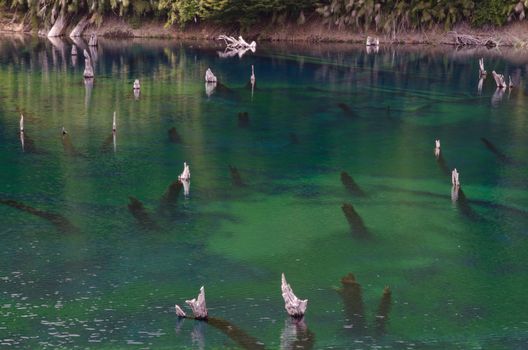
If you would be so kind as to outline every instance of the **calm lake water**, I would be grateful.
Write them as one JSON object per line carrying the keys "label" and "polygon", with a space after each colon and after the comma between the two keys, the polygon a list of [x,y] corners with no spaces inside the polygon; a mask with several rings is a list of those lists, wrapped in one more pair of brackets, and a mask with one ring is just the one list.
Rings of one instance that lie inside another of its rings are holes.
{"label": "calm lake water", "polygon": [[[423,46],[383,48],[368,55],[364,47],[343,45],[263,45],[241,57],[220,58],[221,45],[157,40],[101,40],[96,55],[93,89],[83,81],[84,58],[71,62],[71,43],[26,37],[4,37],[0,41],[0,348],[162,348],[373,349],[523,349],[528,347],[526,292],[528,285],[528,100],[527,96],[528,52],[520,51],[434,49]],[[204,284],[210,316],[232,323],[177,320],[173,305],[195,297]],[[310,299],[304,323],[293,323],[285,312],[279,285],[282,271],[299,297]],[[483,56],[487,69],[509,74],[518,86],[512,91],[497,92],[490,73],[478,92],[478,60]],[[181,192],[176,200],[164,195],[187,161],[192,173],[189,196]],[[340,206],[351,203],[367,227],[362,231],[350,226]],[[222,83],[209,97],[202,77],[209,66]],[[458,168],[463,190],[453,202],[450,170]],[[148,215],[134,217],[128,207],[130,195],[142,202]],[[342,277],[352,272],[359,282],[340,292]],[[347,189],[339,178],[342,171],[348,172],[359,188]],[[26,125],[23,148],[18,130],[21,111]],[[254,64],[257,83],[253,92],[246,86]],[[141,83],[141,95],[136,99],[131,85],[136,77]],[[168,130],[174,126],[182,142],[170,142]],[[434,156],[434,139],[442,139],[441,157]],[[237,167],[243,186],[234,181],[229,166]],[[112,137],[112,112],[117,111],[117,135]],[[249,121],[239,120],[238,113],[248,112]],[[69,135],[60,135],[64,125]]]}

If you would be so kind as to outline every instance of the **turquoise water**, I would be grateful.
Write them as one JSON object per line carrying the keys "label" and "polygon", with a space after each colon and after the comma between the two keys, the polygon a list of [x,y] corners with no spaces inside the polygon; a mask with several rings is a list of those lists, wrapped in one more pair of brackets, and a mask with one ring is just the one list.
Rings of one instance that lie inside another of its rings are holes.
{"label": "turquoise water", "polygon": [[[7,37],[0,40],[0,345],[10,348],[278,348],[513,349],[528,348],[528,319],[526,315],[528,194],[527,52],[478,51],[413,47],[382,48],[378,53],[367,54],[364,47],[343,45],[264,45],[240,58],[219,58],[220,46],[159,40],[100,40],[95,67],[96,77],[91,90],[82,79],[84,63],[80,56],[73,66],[69,42]],[[230,338],[224,323],[177,320],[173,304],[195,297],[204,284],[210,316],[229,322],[240,332]],[[280,276],[283,271],[298,297],[310,299],[303,324],[289,321],[280,293]],[[478,93],[478,60],[482,55],[487,69],[510,74],[518,86],[511,91],[496,92],[492,76],[487,77]],[[190,194],[169,202],[164,194],[181,172],[184,160],[191,166]],[[340,206],[351,203],[366,227],[362,232],[348,223]],[[138,220],[128,209],[130,195],[142,202],[149,218]],[[222,84],[208,97],[203,78],[209,66]],[[463,191],[454,203],[449,170],[458,168]],[[342,277],[353,272],[359,284],[350,293],[339,293]],[[342,171],[348,172],[361,190],[348,192],[339,179]],[[25,120],[24,148],[18,133],[20,112]],[[441,159],[434,157],[434,139],[442,139]],[[238,168],[243,186],[233,181],[229,166]],[[182,142],[170,142],[168,131],[175,126]],[[256,88],[248,87],[251,65],[255,65]],[[133,95],[132,84],[137,77],[142,86],[139,98]],[[112,112],[117,111],[117,134],[112,138]],[[240,112],[248,112],[250,122],[238,121]],[[69,134],[61,136],[63,125]],[[390,286],[390,298],[383,290]]]}

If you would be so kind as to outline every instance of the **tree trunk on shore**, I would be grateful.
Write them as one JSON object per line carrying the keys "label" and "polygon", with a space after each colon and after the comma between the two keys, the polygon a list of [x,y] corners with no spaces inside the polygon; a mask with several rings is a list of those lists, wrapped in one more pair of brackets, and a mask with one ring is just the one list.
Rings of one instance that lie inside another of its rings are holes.
{"label": "tree trunk on shore", "polygon": [[89,22],[88,17],[83,17],[74,28],[70,33],[69,37],[70,36],[72,38],[81,36],[85,28],[88,24]]}
{"label": "tree trunk on shore", "polygon": [[61,13],[53,25],[53,26],[46,36],[50,37],[55,37],[62,36],[68,24],[67,16],[63,13],[61,11]]}

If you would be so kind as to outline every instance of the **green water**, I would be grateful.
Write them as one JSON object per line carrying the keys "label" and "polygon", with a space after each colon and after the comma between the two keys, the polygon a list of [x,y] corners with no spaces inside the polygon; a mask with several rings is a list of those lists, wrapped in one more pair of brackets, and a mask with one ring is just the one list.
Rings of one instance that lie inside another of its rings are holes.
{"label": "green water", "polygon": [[[181,44],[173,41],[101,41],[97,53],[95,81],[91,93],[82,80],[84,61],[80,56],[74,67],[69,53],[71,44],[37,39],[0,38],[0,264],[0,348],[235,348],[240,345],[209,323],[176,319],[174,304],[195,297],[204,284],[210,315],[229,321],[269,349],[322,348],[373,349],[522,349],[528,347],[528,319],[526,315],[528,194],[528,101],[524,83],[527,73],[528,53],[518,52],[434,50],[422,47],[383,48],[376,54],[366,54],[364,47],[340,45],[265,45],[241,58],[219,58],[217,48],[198,43]],[[298,297],[310,299],[303,325],[296,325],[286,316],[280,290],[280,276],[283,271]],[[520,86],[497,95],[492,77],[488,76],[478,94],[478,58],[484,56],[488,71],[508,72]],[[179,195],[177,203],[165,206],[161,196],[182,171],[184,160],[190,165],[192,177],[189,196]],[[71,224],[65,228],[8,204],[6,199],[65,217]],[[338,292],[342,277],[351,271],[361,285],[361,294],[344,300]],[[351,202],[367,228],[364,236],[349,226],[340,206]],[[129,195],[141,200],[152,222],[143,225],[128,211]],[[211,96],[206,95],[203,77],[209,66],[228,89],[217,88]],[[452,202],[450,168],[458,168],[464,194]],[[349,193],[339,179],[342,171],[349,173],[365,195]],[[23,149],[18,131],[20,111],[25,115],[25,140]],[[237,167],[245,186],[235,186],[228,166]],[[432,152],[436,138],[442,139],[442,164]],[[175,126],[183,142],[171,144],[167,132]],[[253,92],[246,86],[254,64],[257,84]],[[136,100],[131,85],[136,78],[141,80],[141,94]],[[117,135],[112,139],[112,112],[117,111]],[[239,123],[238,112],[249,112],[249,124]],[[390,300],[381,301],[385,285],[393,291]],[[482,136],[495,145],[495,154],[481,140]],[[63,126],[69,131],[64,141],[60,133]],[[355,315],[345,305],[355,305]]]}

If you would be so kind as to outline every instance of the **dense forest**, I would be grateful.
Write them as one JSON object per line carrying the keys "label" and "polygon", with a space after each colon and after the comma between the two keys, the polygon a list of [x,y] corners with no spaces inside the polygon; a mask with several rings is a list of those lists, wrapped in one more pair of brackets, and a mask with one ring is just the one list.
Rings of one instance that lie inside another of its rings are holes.
{"label": "dense forest", "polygon": [[133,23],[140,24],[142,20],[149,18],[157,18],[171,25],[178,25],[183,28],[190,23],[211,22],[237,26],[243,29],[260,22],[274,25],[289,22],[303,23],[308,20],[319,18],[329,25],[342,29],[347,28],[379,31],[389,33],[412,29],[426,29],[436,25],[442,26],[447,29],[458,23],[464,22],[476,27],[488,25],[500,26],[510,22],[524,19],[528,0],[333,0],[0,0],[0,8],[12,12],[34,27],[49,27],[61,13],[74,19],[88,13],[96,24],[101,24],[106,16],[120,16]]}

